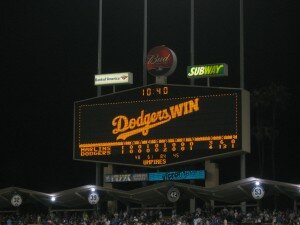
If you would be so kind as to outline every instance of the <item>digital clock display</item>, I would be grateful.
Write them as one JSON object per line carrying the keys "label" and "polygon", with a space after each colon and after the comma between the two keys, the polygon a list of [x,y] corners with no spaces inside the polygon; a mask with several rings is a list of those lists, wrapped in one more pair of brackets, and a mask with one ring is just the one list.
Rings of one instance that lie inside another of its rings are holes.
{"label": "digital clock display", "polygon": [[74,110],[74,159],[79,160],[147,167],[159,167],[203,159],[229,156],[249,151],[249,138],[250,134],[249,117],[249,92],[239,89],[227,89],[191,86],[173,85],[150,85],[77,102],[75,102]]}
{"label": "digital clock display", "polygon": [[169,91],[169,87],[165,86],[162,87],[158,87],[154,88],[149,87],[147,88],[143,88],[141,93],[143,97],[144,96],[148,96],[149,97],[151,96],[168,95]]}

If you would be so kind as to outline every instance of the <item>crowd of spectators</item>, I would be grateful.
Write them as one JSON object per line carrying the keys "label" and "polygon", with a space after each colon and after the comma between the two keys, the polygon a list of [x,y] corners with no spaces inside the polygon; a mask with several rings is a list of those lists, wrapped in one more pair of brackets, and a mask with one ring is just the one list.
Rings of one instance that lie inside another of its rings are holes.
{"label": "crowd of spectators", "polygon": [[23,215],[16,213],[6,213],[0,214],[0,225],[25,225],[30,224],[53,225],[214,225],[255,224],[286,225],[300,225],[300,213],[297,213],[291,210],[277,211],[264,210],[260,211],[255,210],[246,213],[242,213],[236,209],[230,209],[224,208],[220,210],[205,210],[198,208],[194,213],[187,212],[180,215],[177,215],[175,210],[168,214],[161,210],[144,210],[128,212],[127,211],[111,214],[98,214],[94,211],[86,212],[74,212],[38,213],[28,213]]}

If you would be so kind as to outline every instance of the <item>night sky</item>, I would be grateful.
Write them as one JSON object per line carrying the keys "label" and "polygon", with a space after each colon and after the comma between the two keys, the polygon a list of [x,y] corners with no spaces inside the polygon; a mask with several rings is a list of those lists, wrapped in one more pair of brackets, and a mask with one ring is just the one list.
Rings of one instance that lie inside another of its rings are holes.
{"label": "night sky", "polygon": [[[97,72],[98,32],[98,1],[60,0],[13,0],[4,2],[1,19],[3,22],[1,40],[1,125],[0,188],[15,186],[41,191],[52,192],[88,184],[95,184],[95,167],[93,163],[74,161],[72,157],[73,153],[73,107],[75,101],[91,98],[97,96],[97,89],[94,85],[94,76]],[[278,119],[278,127],[281,135],[276,144],[277,180],[294,183],[300,183],[299,164],[300,159],[299,146],[297,96],[299,69],[299,27],[297,0],[244,0],[245,18],[245,88],[250,91],[275,83],[286,87],[290,94],[289,103]],[[211,79],[211,86],[232,87],[239,87],[239,0],[195,0],[195,65],[224,62],[229,65],[229,77]],[[134,85],[117,87],[116,91],[142,85],[143,25],[143,0],[103,0],[103,26],[102,73],[109,73],[129,71],[134,74]],[[190,0],[148,0],[148,50],[159,45],[166,45],[176,53],[178,61],[177,69],[168,79],[169,84],[189,84],[186,74],[186,68],[190,62]],[[220,172],[224,182],[239,179],[239,158],[224,159],[220,164]],[[252,153],[247,156],[247,176],[258,176],[256,146],[252,142]],[[103,95],[112,92],[111,86],[102,89]],[[154,83],[154,77],[148,74],[148,84]],[[206,80],[196,81],[197,85],[206,85]],[[271,176],[266,172],[266,179]]]}

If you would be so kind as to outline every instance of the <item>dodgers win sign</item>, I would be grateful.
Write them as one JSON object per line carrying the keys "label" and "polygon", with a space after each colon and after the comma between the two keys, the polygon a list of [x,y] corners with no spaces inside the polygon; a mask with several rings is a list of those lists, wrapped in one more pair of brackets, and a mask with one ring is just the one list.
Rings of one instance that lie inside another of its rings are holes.
{"label": "dodgers win sign", "polygon": [[74,144],[73,159],[79,160],[147,167],[159,167],[210,158],[230,156],[250,151],[249,94],[246,90],[176,85],[150,85],[103,96],[75,102],[74,109]]}

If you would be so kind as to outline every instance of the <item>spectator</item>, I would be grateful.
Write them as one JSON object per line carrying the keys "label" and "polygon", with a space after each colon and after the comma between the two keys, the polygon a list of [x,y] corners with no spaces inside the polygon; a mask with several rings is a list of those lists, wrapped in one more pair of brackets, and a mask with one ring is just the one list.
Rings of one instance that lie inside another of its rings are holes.
{"label": "spectator", "polygon": [[8,225],[12,225],[12,219],[9,217],[7,220],[6,224]]}

